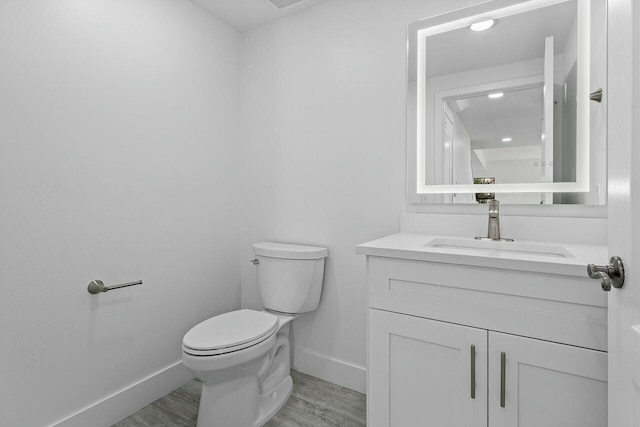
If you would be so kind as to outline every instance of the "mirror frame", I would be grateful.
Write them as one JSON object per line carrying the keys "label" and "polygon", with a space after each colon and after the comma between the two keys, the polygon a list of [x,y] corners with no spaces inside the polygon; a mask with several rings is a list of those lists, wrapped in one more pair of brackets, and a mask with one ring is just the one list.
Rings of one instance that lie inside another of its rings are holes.
{"label": "mirror frame", "polygon": [[[590,0],[577,0],[577,66],[578,70],[577,87],[577,147],[576,182],[486,184],[473,184],[455,185],[427,184],[427,132],[434,132],[434,140],[437,125],[428,130],[426,122],[426,37],[444,32],[466,27],[475,22],[490,18],[499,19],[520,13],[570,1],[566,0],[494,0],[410,23],[408,30],[407,81],[407,145],[408,199],[409,203],[436,203],[440,201],[438,195],[456,193],[569,193],[590,191],[589,171],[590,73]],[[432,167],[435,171],[435,158],[431,158]]]}

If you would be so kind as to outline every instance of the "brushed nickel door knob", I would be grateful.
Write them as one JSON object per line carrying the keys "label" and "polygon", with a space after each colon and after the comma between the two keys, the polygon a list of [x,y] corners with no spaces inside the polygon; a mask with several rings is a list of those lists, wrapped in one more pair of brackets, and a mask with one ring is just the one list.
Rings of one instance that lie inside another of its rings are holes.
{"label": "brushed nickel door knob", "polygon": [[613,287],[618,289],[623,287],[625,276],[624,265],[620,257],[614,256],[610,258],[610,264],[604,266],[600,266],[593,264],[589,264],[587,267],[588,276],[593,279],[597,279],[601,280],[602,289],[607,292]]}

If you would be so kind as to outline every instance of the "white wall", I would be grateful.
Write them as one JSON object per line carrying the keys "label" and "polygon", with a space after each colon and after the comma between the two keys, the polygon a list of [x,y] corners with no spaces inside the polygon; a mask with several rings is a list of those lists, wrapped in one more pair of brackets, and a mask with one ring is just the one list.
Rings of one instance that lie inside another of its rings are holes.
{"label": "white wall", "polygon": [[[5,0],[0,3],[0,236],[0,379],[3,425],[47,425],[89,407],[90,417],[75,416],[60,425],[106,425],[189,377],[179,366],[181,336],[199,320],[239,306],[238,274],[242,281],[242,305],[259,308],[250,243],[271,240],[326,245],[330,252],[320,310],[294,321],[295,367],[362,391],[366,358],[366,283],[364,258],[355,255],[356,244],[399,231],[481,234],[487,228],[484,206],[434,206],[432,214],[403,215],[406,205],[406,25],[414,20],[472,4],[476,0],[373,0],[329,1],[303,13],[251,31],[243,37],[181,0]],[[507,206],[504,231],[517,237],[556,236],[558,230],[606,243],[606,219],[509,218]],[[145,285],[96,296],[86,294],[86,283],[99,277],[110,284],[141,278]],[[172,375],[156,375],[156,382],[143,380],[166,368]],[[108,406],[122,394],[131,399]],[[153,384],[139,393],[138,381]]]}
{"label": "white wall", "polygon": [[[501,206],[500,220],[501,236],[522,241],[558,242],[594,245],[607,245],[607,219],[596,217],[582,217],[578,216],[554,217],[522,214],[514,215],[504,214],[505,208]],[[473,209],[457,209],[457,212],[441,213],[406,213],[401,218],[401,232],[416,233],[444,235],[461,237],[482,236],[487,235],[487,205],[481,205],[482,215],[475,214]],[[531,205],[525,209],[531,213]],[[595,207],[587,207],[587,211],[595,209]],[[543,207],[538,205],[541,212]]]}
{"label": "white wall", "polygon": [[[329,254],[323,294],[319,311],[301,317],[293,323],[294,366],[315,375],[360,390],[364,389],[364,368],[366,364],[366,323],[367,291],[364,259],[353,254],[356,244],[399,231],[401,218],[405,230],[418,232],[432,226],[445,235],[473,226],[473,236],[486,233],[486,206],[430,206],[435,215],[417,215],[409,221],[402,212],[416,208],[406,204],[406,26],[412,21],[474,3],[474,1],[370,0],[335,1],[324,2],[310,10],[248,32],[244,36],[242,91],[243,194],[245,201],[242,259],[242,306],[260,308],[252,264],[251,243],[263,240],[287,241],[328,246]],[[506,231],[516,231],[509,224],[536,223],[536,231],[524,232],[523,237],[540,236],[539,225],[553,231],[561,238],[579,239],[590,227],[596,243],[605,243],[606,218],[577,220],[560,218],[523,219],[512,223],[505,217]],[[602,209],[586,209],[577,216],[603,215]],[[569,216],[576,213],[559,209]]]}
{"label": "white wall", "polygon": [[295,367],[338,383],[363,390],[366,359],[366,306],[365,260],[355,254],[355,244],[399,231],[399,217],[405,208],[406,180],[405,162],[406,90],[406,27],[412,21],[470,4],[475,1],[372,0],[328,1],[302,13],[245,33],[243,57],[242,134],[244,167],[243,194],[247,203],[242,261],[243,275],[243,306],[260,307],[251,263],[251,242],[270,239],[328,246],[329,255],[320,310],[295,320],[293,328]]}
{"label": "white wall", "polygon": [[[0,4],[0,265],[2,281],[0,289],[0,424],[8,426],[41,426],[53,423],[104,399],[108,400],[61,425],[105,426],[186,381],[190,373],[179,366],[181,336],[202,318],[239,307],[239,275],[237,234],[239,226],[238,78],[240,35],[184,0],[2,0]],[[141,279],[144,285],[92,296],[87,293],[86,285],[95,278],[112,284]],[[165,374],[133,387],[132,392],[111,406],[119,391],[167,367]]]}
{"label": "white wall", "polygon": [[591,127],[590,144],[590,169],[591,193],[581,194],[578,199],[580,203],[591,204],[604,204],[607,200],[607,128],[608,124],[607,115],[608,108],[607,87],[607,73],[615,73],[616,70],[608,69],[606,61],[599,60],[607,56],[607,2],[603,0],[591,0],[591,26],[593,30],[591,34],[591,56],[592,60],[591,73],[591,87],[595,90],[602,87],[605,94],[601,103],[591,102],[590,121]]}

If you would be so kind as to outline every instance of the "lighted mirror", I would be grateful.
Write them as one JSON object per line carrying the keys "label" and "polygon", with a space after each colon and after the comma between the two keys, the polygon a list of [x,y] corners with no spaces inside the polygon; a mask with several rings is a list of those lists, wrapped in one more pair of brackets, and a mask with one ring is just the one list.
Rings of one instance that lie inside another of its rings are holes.
{"label": "lighted mirror", "polygon": [[606,0],[496,0],[412,23],[409,27],[408,86],[408,140],[409,196],[411,202],[450,203],[482,203],[495,197],[504,203],[533,204],[604,204],[606,200],[606,108],[604,100],[592,93],[600,88],[606,89]]}

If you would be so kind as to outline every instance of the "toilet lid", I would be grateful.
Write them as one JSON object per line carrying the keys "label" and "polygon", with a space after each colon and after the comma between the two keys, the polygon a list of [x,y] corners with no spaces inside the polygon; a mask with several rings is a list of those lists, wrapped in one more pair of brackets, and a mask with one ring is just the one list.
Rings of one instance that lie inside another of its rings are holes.
{"label": "toilet lid", "polygon": [[278,317],[272,314],[253,310],[243,309],[219,315],[206,320],[193,327],[183,338],[184,347],[195,350],[214,350],[243,346],[272,334],[278,328]]}

